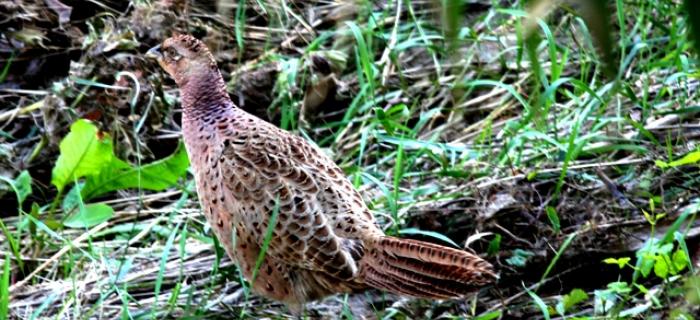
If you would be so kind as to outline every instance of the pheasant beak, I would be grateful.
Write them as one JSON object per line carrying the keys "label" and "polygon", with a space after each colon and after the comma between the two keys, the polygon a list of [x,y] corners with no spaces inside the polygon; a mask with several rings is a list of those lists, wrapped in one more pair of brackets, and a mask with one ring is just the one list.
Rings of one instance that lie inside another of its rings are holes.
{"label": "pheasant beak", "polygon": [[148,50],[146,54],[146,57],[160,60],[161,59],[163,58],[163,55],[161,51],[161,45],[158,45]]}

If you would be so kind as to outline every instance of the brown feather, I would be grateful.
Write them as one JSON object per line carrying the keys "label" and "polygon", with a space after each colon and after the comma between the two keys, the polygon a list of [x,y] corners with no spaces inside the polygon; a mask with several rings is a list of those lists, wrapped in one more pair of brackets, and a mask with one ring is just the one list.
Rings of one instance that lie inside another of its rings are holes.
{"label": "brown feather", "polygon": [[[303,303],[336,293],[357,291],[372,287],[410,296],[443,299],[458,297],[494,280],[495,276],[489,264],[477,256],[458,250],[418,241],[387,237],[376,225],[372,215],[359,194],[334,162],[319,149],[305,140],[278,128],[236,107],[226,93],[226,86],[212,55],[203,43],[191,36],[179,35],[165,41],[161,46],[165,51],[159,62],[179,85],[184,113],[182,126],[184,139],[190,159],[203,212],[226,251],[237,262],[245,277],[252,282],[254,291],[297,308]],[[254,272],[268,229],[273,232],[260,270]],[[276,210],[278,219],[272,224],[271,216]]]}
{"label": "brown feather", "polygon": [[[442,299],[459,297],[474,291],[480,286],[493,282],[497,277],[489,263],[479,257],[466,252],[430,243],[408,239],[401,239],[384,236],[372,242],[369,251],[361,261],[360,266],[368,282],[377,288],[392,291],[393,287],[385,284],[404,283],[401,293],[417,297]],[[419,288],[411,291],[410,287]]]}

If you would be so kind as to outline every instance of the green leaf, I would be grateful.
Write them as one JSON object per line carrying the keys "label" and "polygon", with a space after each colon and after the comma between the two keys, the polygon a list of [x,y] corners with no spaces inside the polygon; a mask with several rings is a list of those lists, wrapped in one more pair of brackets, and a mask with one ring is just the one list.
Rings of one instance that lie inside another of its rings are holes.
{"label": "green leaf", "polygon": [[17,191],[17,195],[20,206],[28,196],[32,193],[32,189],[31,185],[32,181],[32,178],[27,170],[23,170],[14,181],[14,185]]}
{"label": "green leaf", "polygon": [[619,282],[614,282],[608,283],[607,287],[613,292],[617,293],[618,294],[626,294],[630,292],[632,290],[627,283],[622,281],[617,281]]}
{"label": "green leaf", "polygon": [[494,238],[489,242],[489,245],[487,251],[487,255],[491,256],[495,255],[500,249],[502,236],[499,234],[495,234]]}
{"label": "green leaf", "polygon": [[689,261],[684,251],[679,249],[674,252],[672,256],[672,259],[675,270],[677,272],[684,270],[688,265],[688,261]]}
{"label": "green leaf", "polygon": [[685,165],[695,164],[700,162],[700,150],[699,150],[688,153],[680,159],[674,161],[668,162],[669,163],[660,160],[656,160],[655,163],[658,167],[662,168],[677,167]]}
{"label": "green leaf", "polygon": [[62,203],[62,208],[63,212],[67,214],[71,213],[75,209],[82,203],[82,198],[79,192],[84,188],[85,182],[79,182],[73,186],[65,196]]}
{"label": "green leaf", "polygon": [[58,190],[63,190],[67,184],[71,182],[75,179],[90,175],[98,174],[102,168],[114,158],[111,139],[108,135],[100,132],[97,127],[87,120],[82,119],[77,121],[72,125],[69,133],[61,142],[59,147],[60,151],[60,155],[52,171],[52,182]]}
{"label": "green leaf", "polygon": [[642,254],[641,257],[638,257],[639,260],[638,265],[639,271],[641,272],[642,276],[646,278],[651,272],[652,268],[654,267],[655,261],[654,255],[648,254]]}
{"label": "green leaf", "polygon": [[83,199],[87,200],[108,192],[119,190],[134,188],[139,188],[156,191],[161,191],[177,183],[178,179],[186,174],[189,164],[186,150],[181,143],[175,152],[171,155],[167,157],[140,167],[133,167],[120,159],[114,158],[112,162],[101,170],[98,175],[92,175],[87,177],[85,185],[82,191]]}
{"label": "green leaf", "polygon": [[657,255],[653,270],[654,270],[654,274],[660,278],[664,279],[667,278],[669,271],[669,267],[667,261],[666,261],[668,257],[667,256],[662,254],[663,255]]}
{"label": "green leaf", "polygon": [[[109,135],[101,133],[93,124],[86,120],[79,120],[71,126],[71,131],[63,140],[60,146],[61,154],[54,168],[52,181],[60,191],[75,179],[85,177],[85,183],[82,187],[82,197],[85,201],[108,192],[132,188],[139,188],[156,191],[160,191],[175,184],[186,172],[189,166],[187,154],[183,144],[179,145],[175,153],[166,158],[138,167],[133,167],[115,156],[111,139]],[[75,187],[64,200],[63,207],[67,213],[78,203]]]}
{"label": "green leaf", "polygon": [[110,206],[100,203],[98,204],[89,204],[81,207],[79,211],[66,219],[63,224],[68,227],[75,228],[88,228],[97,225],[110,219],[114,214],[114,210]]}
{"label": "green leaf", "polygon": [[32,193],[32,189],[31,185],[32,179],[27,170],[23,170],[14,180],[1,176],[0,177],[0,181],[3,181],[9,185],[12,189],[16,195],[19,206],[21,206],[25,199]]}
{"label": "green leaf", "polygon": [[[590,296],[586,292],[581,289],[575,288],[568,294],[564,296],[562,300],[563,308],[565,312],[570,310],[576,305],[588,300]],[[562,312],[560,315],[564,315]]]}
{"label": "green leaf", "polygon": [[621,258],[608,258],[602,261],[605,263],[608,264],[617,264],[620,269],[621,269],[632,259],[628,257],[623,257]]}

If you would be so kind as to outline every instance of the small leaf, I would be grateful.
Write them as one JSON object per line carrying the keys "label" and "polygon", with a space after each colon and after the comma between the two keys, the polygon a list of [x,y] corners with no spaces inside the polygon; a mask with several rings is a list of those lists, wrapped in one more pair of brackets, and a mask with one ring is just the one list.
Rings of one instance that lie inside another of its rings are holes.
{"label": "small leaf", "polygon": [[685,253],[684,251],[679,249],[674,252],[672,256],[672,260],[676,271],[678,272],[684,270],[688,265],[688,258]]}
{"label": "small leaf", "polygon": [[20,206],[28,196],[32,193],[32,189],[31,185],[32,181],[32,178],[27,170],[23,170],[14,181],[14,185],[17,191],[17,195]]}
{"label": "small leaf", "polygon": [[24,170],[13,180],[0,175],[0,181],[2,181],[9,185],[14,192],[17,198],[17,202],[20,207],[28,195],[32,194],[31,181],[31,177],[28,172]]}
{"label": "small leaf", "polygon": [[669,267],[666,261],[667,257],[666,255],[657,255],[653,270],[654,270],[654,274],[660,278],[665,279],[667,278],[669,271]]}
{"label": "small leaf", "polygon": [[608,283],[607,287],[614,292],[618,294],[625,294],[631,292],[631,288],[629,286],[626,282],[618,281],[619,282],[614,282]]}
{"label": "small leaf", "polygon": [[113,210],[109,205],[98,203],[100,204],[89,204],[84,206],[76,213],[66,219],[63,224],[68,227],[75,228],[88,228],[97,225],[110,219],[114,214]]}
{"label": "small leaf", "polygon": [[564,311],[568,311],[576,305],[588,300],[590,296],[586,292],[581,289],[575,288],[568,294],[563,297],[563,301]]}
{"label": "small leaf", "polygon": [[654,225],[655,223],[655,222],[652,218],[652,217],[647,211],[643,210],[641,210],[645,218],[650,224]]}
{"label": "small leaf", "polygon": [[628,257],[623,257],[621,258],[608,258],[602,261],[605,263],[608,264],[617,264],[620,269],[621,269],[632,259]]}
{"label": "small leaf", "polygon": [[489,245],[487,251],[487,255],[491,256],[497,253],[500,249],[502,236],[499,234],[495,234],[494,238],[489,242]]}
{"label": "small leaf", "polygon": [[98,174],[104,165],[110,163],[114,157],[112,149],[112,143],[110,137],[106,134],[100,132],[96,126],[87,120],[82,119],[77,121],[72,125],[69,133],[61,142],[59,147],[60,151],[59,157],[52,171],[52,182],[58,190],[63,190],[66,185],[75,179],[83,177],[87,175]]}
{"label": "small leaf", "polygon": [[647,254],[643,254],[640,258],[641,258],[641,262],[639,264],[640,271],[645,278],[650,274],[653,267],[654,267],[655,261],[654,255]]}

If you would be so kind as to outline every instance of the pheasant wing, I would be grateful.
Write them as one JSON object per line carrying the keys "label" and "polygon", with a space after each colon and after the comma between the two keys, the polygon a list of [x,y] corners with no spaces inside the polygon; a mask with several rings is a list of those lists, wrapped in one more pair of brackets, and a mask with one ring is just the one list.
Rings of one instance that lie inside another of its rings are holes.
{"label": "pheasant wing", "polygon": [[222,145],[219,169],[223,180],[223,187],[227,195],[225,202],[227,209],[239,218],[261,248],[274,212],[278,212],[276,222],[271,226],[273,234],[266,252],[267,257],[282,260],[287,264],[306,269],[321,271],[341,279],[350,279],[357,274],[357,265],[350,253],[344,247],[341,240],[330,225],[319,201],[319,193],[325,192],[323,186],[319,186],[316,176],[327,175],[326,168],[320,167],[315,154],[308,154],[316,151],[304,141],[297,140],[285,132],[259,120],[254,122],[242,121],[252,124],[241,129],[241,123],[235,124],[235,130],[227,130],[226,137]]}

